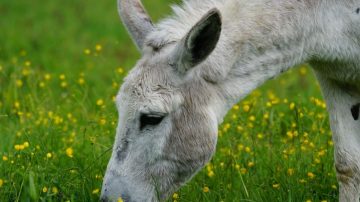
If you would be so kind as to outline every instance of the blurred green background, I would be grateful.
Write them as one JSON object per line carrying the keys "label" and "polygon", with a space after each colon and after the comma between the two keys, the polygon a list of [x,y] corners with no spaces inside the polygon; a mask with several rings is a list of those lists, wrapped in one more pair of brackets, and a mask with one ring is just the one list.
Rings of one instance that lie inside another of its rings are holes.
{"label": "blurred green background", "polygon": [[[115,132],[117,114],[113,100],[126,74],[140,56],[118,17],[116,1],[96,1],[92,0],[64,1],[19,0],[15,1],[0,0],[0,188],[0,201],[97,201]],[[219,140],[217,152],[210,164],[197,175],[194,179],[168,200],[172,201],[337,201],[337,187],[332,161],[332,144],[325,106],[321,98],[321,93],[310,70],[307,65],[301,65],[278,78],[265,84],[232,109],[219,130]],[[143,3],[155,21],[170,14],[170,4],[181,1],[145,0]]]}

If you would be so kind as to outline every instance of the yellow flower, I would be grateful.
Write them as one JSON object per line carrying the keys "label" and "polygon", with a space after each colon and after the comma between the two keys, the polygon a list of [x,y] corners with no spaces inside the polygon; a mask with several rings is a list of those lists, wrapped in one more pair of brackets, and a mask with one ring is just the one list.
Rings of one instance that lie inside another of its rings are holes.
{"label": "yellow flower", "polygon": [[252,115],[252,116],[249,117],[250,122],[251,121],[255,121],[256,119],[256,117]]}
{"label": "yellow flower", "polygon": [[61,88],[62,87],[63,88],[67,87],[67,82],[63,81],[60,83]]}
{"label": "yellow flower", "polygon": [[307,200],[305,201],[307,202],[313,202],[309,199]]}
{"label": "yellow flower", "polygon": [[44,88],[45,87],[45,83],[44,82],[40,82],[39,85],[40,88]]}
{"label": "yellow flower", "polygon": [[71,158],[73,157],[73,149],[70,147],[66,149],[66,155]]}
{"label": "yellow flower", "polygon": [[310,179],[313,179],[315,176],[316,175],[311,172],[308,172],[307,175]]}
{"label": "yellow flower", "polygon": [[48,189],[45,185],[45,188],[44,186],[42,190],[45,194],[46,193],[48,192]]}
{"label": "yellow flower", "polygon": [[179,196],[176,192],[175,194],[174,192],[173,197],[174,200],[179,198]]}
{"label": "yellow flower", "polygon": [[92,194],[98,194],[99,193],[99,189],[94,189],[92,192]]}
{"label": "yellow flower", "polygon": [[29,142],[24,142],[23,145],[26,149],[27,148],[29,147]]}
{"label": "yellow flower", "polygon": [[96,102],[97,105],[100,106],[104,105],[104,103],[103,99],[98,99]]}
{"label": "yellow flower", "polygon": [[49,74],[45,74],[44,76],[45,80],[50,80],[51,79],[51,75]]}
{"label": "yellow flower", "polygon": [[24,68],[22,71],[22,75],[24,76],[28,76],[30,74],[30,70],[28,68]]}
{"label": "yellow flower", "polygon": [[211,177],[213,177],[215,174],[212,170],[208,172],[208,176]]}
{"label": "yellow flower", "polygon": [[119,74],[123,74],[124,73],[124,69],[121,67],[120,66],[117,70],[117,71]]}
{"label": "yellow flower", "polygon": [[26,65],[27,67],[31,66],[31,62],[29,61],[25,61],[24,65],[25,63],[25,67]]}
{"label": "yellow flower", "polygon": [[99,44],[98,43],[95,47],[95,50],[99,52],[102,50],[102,46]]}
{"label": "yellow flower", "polygon": [[304,115],[301,111],[300,113],[300,118],[303,118],[304,116]]}
{"label": "yellow flower", "polygon": [[4,155],[2,158],[3,161],[8,161],[8,157]]}
{"label": "yellow flower", "polygon": [[287,134],[287,135],[291,140],[294,136],[294,135],[292,131],[288,131]]}
{"label": "yellow flower", "polygon": [[302,184],[308,182],[304,179],[300,179],[299,182],[302,183]]}
{"label": "yellow flower", "polygon": [[47,159],[48,158],[51,158],[52,156],[52,152],[51,154],[50,152],[46,154]]}
{"label": "yellow flower", "polygon": [[204,194],[205,193],[208,193],[210,191],[209,187],[205,186],[203,189]]}
{"label": "yellow flower", "polygon": [[20,145],[16,144],[17,145],[14,145],[15,150],[18,151],[23,150],[24,149],[24,145]]}
{"label": "yellow flower", "polygon": [[231,124],[230,123],[226,123],[223,128],[223,131],[226,132],[231,128]]}
{"label": "yellow flower", "polygon": [[337,189],[337,186],[336,185],[332,185],[331,188],[333,189]]}
{"label": "yellow flower", "polygon": [[248,168],[249,166],[250,168],[254,166],[256,164],[253,162],[249,162],[248,164]]}
{"label": "yellow flower", "polygon": [[293,175],[295,171],[294,170],[293,168],[289,168],[287,171],[288,175],[291,176]]}
{"label": "yellow flower", "polygon": [[[112,85],[113,88],[116,89],[117,89],[119,85],[117,84],[119,83],[113,82]],[[114,98],[113,101],[115,101]],[[114,95],[114,97],[115,97],[115,96]]]}
{"label": "yellow flower", "polygon": [[300,69],[300,75],[304,76],[305,74],[306,76],[307,72],[306,66],[302,66]]}
{"label": "yellow flower", "polygon": [[78,81],[79,84],[82,85],[86,82],[85,81],[84,78],[79,78]]}
{"label": "yellow flower", "polygon": [[233,106],[233,109],[237,111],[238,110],[240,109],[239,104],[238,106],[237,104]]}
{"label": "yellow flower", "polygon": [[52,187],[52,193],[57,194],[59,191],[57,187]]}
{"label": "yellow flower", "polygon": [[295,103],[292,102],[289,106],[290,110],[293,110],[295,107]]}
{"label": "yellow flower", "polygon": [[20,104],[17,100],[14,104],[14,106],[17,110],[18,109],[20,108]]}
{"label": "yellow flower", "polygon": [[4,183],[4,182],[1,178],[0,180],[0,187],[2,187]]}
{"label": "yellow flower", "polygon": [[105,125],[106,123],[106,119],[103,118],[99,120],[99,124],[101,125]]}
{"label": "yellow flower", "polygon": [[237,131],[241,132],[242,131],[245,129],[241,126],[237,126]]}
{"label": "yellow flower", "polygon": [[273,184],[272,187],[277,189],[278,188],[280,187],[280,184]]}
{"label": "yellow flower", "polygon": [[120,196],[117,201],[118,202],[124,202],[122,198]]}
{"label": "yellow flower", "polygon": [[59,77],[60,80],[65,80],[66,78],[67,77],[63,74],[62,73]]}
{"label": "yellow flower", "polygon": [[84,54],[88,55],[92,53],[91,52],[90,49],[85,49],[84,52]]}
{"label": "yellow flower", "polygon": [[23,84],[22,80],[18,79],[17,81],[16,79],[16,86],[18,87],[22,87],[23,85]]}
{"label": "yellow flower", "polygon": [[243,109],[245,112],[249,112],[250,110],[250,106],[249,105],[245,105],[244,104]]}
{"label": "yellow flower", "polygon": [[251,148],[249,147],[245,147],[245,152],[250,153],[251,152]]}

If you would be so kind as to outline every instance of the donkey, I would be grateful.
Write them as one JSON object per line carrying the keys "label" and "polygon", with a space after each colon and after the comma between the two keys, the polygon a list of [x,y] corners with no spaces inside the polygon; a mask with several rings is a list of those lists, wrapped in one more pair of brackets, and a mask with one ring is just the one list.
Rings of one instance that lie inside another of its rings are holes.
{"label": "donkey", "polygon": [[181,5],[173,6],[173,15],[154,25],[139,0],[118,0],[118,7],[121,18],[142,54],[141,58],[127,76],[116,99],[116,103],[119,113],[119,120],[112,155],[105,174],[101,197],[103,201],[114,201],[120,197],[125,201],[163,201],[199,171],[211,158],[216,148],[218,127],[229,109],[261,84],[298,64],[310,63],[320,84],[329,111],[335,151],[335,166],[339,183],[340,201],[359,201],[360,191],[360,122],[359,118],[360,94],[360,0],[190,0],[185,0]]}

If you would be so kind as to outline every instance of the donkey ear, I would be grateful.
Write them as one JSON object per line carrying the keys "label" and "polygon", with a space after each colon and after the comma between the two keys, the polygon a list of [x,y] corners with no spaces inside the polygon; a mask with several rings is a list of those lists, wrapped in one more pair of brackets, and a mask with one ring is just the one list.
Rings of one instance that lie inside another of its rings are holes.
{"label": "donkey ear", "polygon": [[214,8],[204,15],[199,22],[195,24],[187,34],[180,42],[176,50],[175,64],[177,63],[179,71],[184,72],[193,67],[197,65],[203,61],[209,56],[216,46],[220,37],[221,29],[221,17],[220,13],[218,9]]}
{"label": "donkey ear", "polygon": [[147,35],[149,33],[153,30],[153,25],[151,20],[149,16],[145,10],[141,2],[141,0],[118,0],[118,11],[121,18],[132,38],[136,44],[139,50],[141,51],[144,45],[144,42]]}

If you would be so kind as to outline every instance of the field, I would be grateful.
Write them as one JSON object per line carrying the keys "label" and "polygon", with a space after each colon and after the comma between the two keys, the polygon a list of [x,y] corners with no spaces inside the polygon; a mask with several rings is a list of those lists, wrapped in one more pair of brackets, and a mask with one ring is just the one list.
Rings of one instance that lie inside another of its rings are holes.
{"label": "field", "polygon": [[[102,180],[110,155],[117,121],[117,114],[113,100],[125,76],[140,56],[119,20],[115,0],[107,1],[84,0],[72,1],[27,1],[23,0],[11,1],[0,0],[0,82],[0,201],[98,201],[100,193]],[[211,162],[185,186],[171,197],[168,201],[290,201],[337,201],[338,187],[333,166],[333,147],[326,109],[320,90],[311,71],[306,64],[291,70],[275,80],[270,81],[233,107],[224,122],[219,128],[219,139],[216,153]],[[146,0],[145,5],[154,19],[165,17],[170,11],[169,4],[175,1],[155,0]]]}

